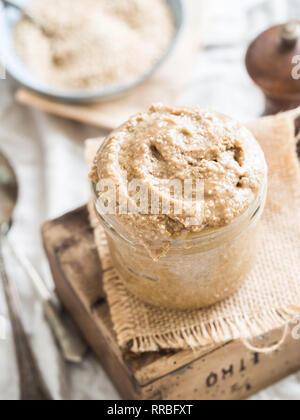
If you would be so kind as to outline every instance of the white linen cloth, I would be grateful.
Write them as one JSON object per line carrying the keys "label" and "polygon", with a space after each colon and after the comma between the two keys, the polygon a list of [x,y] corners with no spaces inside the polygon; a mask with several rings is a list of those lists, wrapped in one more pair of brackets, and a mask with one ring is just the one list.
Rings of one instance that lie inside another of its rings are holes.
{"label": "white linen cloth", "polygon": [[[16,169],[20,183],[20,194],[18,206],[15,213],[15,223],[10,235],[11,240],[16,242],[52,286],[52,281],[42,247],[40,233],[41,224],[87,202],[89,191],[86,179],[87,171],[83,156],[83,141],[87,138],[105,135],[101,130],[51,116],[21,106],[15,103],[14,98],[15,84],[10,80],[0,80],[0,149],[6,153]],[[241,120],[246,120],[259,116],[263,109],[263,100],[261,94],[248,77],[244,64],[244,56],[247,45],[255,36],[272,24],[284,22],[290,18],[300,17],[300,0],[219,0],[213,12],[209,31],[206,35],[205,49],[199,52],[198,61],[186,90],[181,99],[182,104],[196,104],[221,111]],[[50,330],[42,315],[41,307],[34,294],[33,288],[20,267],[15,262],[12,256],[7,251],[6,259],[9,275],[14,276],[21,292],[25,324],[47,382],[55,399],[80,400],[107,399],[118,399],[118,394],[95,358],[91,354],[81,366],[71,366],[64,364],[56,347]],[[6,340],[0,340],[0,400],[18,400],[18,379],[13,349],[11,331],[7,322]],[[300,374],[299,373],[251,398],[255,400],[300,400]],[[7,314],[2,290],[0,290],[0,316]]]}

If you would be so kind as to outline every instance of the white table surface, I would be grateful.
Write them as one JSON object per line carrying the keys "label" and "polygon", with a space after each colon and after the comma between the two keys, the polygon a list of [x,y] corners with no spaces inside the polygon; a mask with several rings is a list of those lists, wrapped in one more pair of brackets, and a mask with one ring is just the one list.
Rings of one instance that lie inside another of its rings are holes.
{"label": "white table surface", "polygon": [[[0,147],[13,162],[19,178],[21,189],[20,199],[15,215],[15,222],[11,235],[11,240],[17,241],[20,247],[52,286],[52,282],[42,248],[40,233],[40,226],[45,220],[56,217],[85,203],[88,197],[88,187],[86,179],[87,170],[83,157],[83,139],[104,135],[101,130],[47,115],[41,112],[26,108],[15,103],[14,98],[15,85],[10,79],[0,80]],[[263,101],[260,92],[256,89],[247,75],[244,65],[244,58],[246,47],[250,40],[273,23],[284,22],[289,18],[300,17],[300,0],[219,0],[219,5],[213,12],[209,32],[206,38],[206,49],[199,52],[197,63],[185,92],[181,99],[182,104],[196,104],[221,111],[241,120],[253,119],[263,111]],[[56,348],[50,331],[42,316],[40,305],[35,298],[31,284],[7,252],[7,264],[9,268],[9,274],[17,280],[21,292],[24,312],[24,321],[48,384],[56,399],[116,399],[118,395],[101,367],[92,355],[79,367],[71,367],[64,364]],[[0,341],[0,400],[14,400],[18,398],[18,379],[14,357],[10,327],[7,322],[7,339]],[[299,373],[251,398],[255,400],[300,400],[300,373]],[[0,315],[6,316],[6,309],[2,291],[0,289]]]}

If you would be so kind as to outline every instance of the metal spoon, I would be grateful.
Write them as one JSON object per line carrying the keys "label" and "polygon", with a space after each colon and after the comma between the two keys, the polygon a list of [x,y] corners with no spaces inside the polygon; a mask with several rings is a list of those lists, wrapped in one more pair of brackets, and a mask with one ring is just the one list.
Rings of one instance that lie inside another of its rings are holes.
{"label": "metal spoon", "polygon": [[34,17],[29,11],[24,8],[14,0],[1,0],[4,5],[7,6],[12,7],[16,9],[21,12],[23,16],[29,20],[42,31],[45,35],[50,37],[51,36],[51,32]]}
{"label": "metal spoon", "polygon": [[[6,241],[11,250],[32,282],[39,297],[42,301],[46,318],[49,323],[61,350],[64,358],[67,362],[76,363],[81,363],[88,349],[86,344],[76,330],[70,321],[71,320],[65,318],[56,304],[54,297],[37,271],[31,263],[21,251],[16,244],[14,244],[10,241]],[[10,176],[17,189],[17,181],[15,173],[3,155],[0,154],[0,159],[2,156],[2,162],[5,162],[5,166],[0,160],[0,199],[3,192],[1,186],[5,184],[4,172],[10,167]],[[13,207],[8,208],[9,211],[6,217],[8,221],[12,214],[14,206],[14,201],[12,200]],[[0,203],[0,218],[1,216],[1,202],[3,206],[6,201],[4,196]],[[4,229],[6,234],[8,231],[11,224],[11,220],[9,226]],[[6,193],[10,193],[9,188]],[[5,211],[3,207],[3,215]],[[1,176],[2,172],[3,179]]]}
{"label": "metal spoon", "polygon": [[4,236],[9,229],[12,214],[17,201],[18,193],[18,187],[15,175],[11,167],[2,154],[0,154],[0,275],[2,279],[6,299],[13,332],[17,362],[20,376],[20,400],[50,400],[52,399],[42,377],[30,345],[22,324],[20,308],[17,290],[13,281],[9,280],[5,269],[2,252],[3,248]]}
{"label": "metal spoon", "polygon": [[[16,176],[13,169],[5,157],[0,152],[0,276],[2,280],[14,337],[15,349],[19,369],[20,379],[20,400],[51,400],[50,394],[46,387],[29,342],[23,327],[21,314],[20,301],[17,288],[13,280],[8,278],[4,264],[2,251],[5,240],[5,236],[8,232],[12,222],[12,216],[18,197],[18,185]],[[26,258],[18,250],[14,249],[15,254],[18,257],[37,287],[43,300],[45,315],[49,322],[66,359],[73,362],[80,362],[83,358],[86,351],[86,346],[81,339],[74,334],[64,323],[56,306],[53,302],[51,294]]]}

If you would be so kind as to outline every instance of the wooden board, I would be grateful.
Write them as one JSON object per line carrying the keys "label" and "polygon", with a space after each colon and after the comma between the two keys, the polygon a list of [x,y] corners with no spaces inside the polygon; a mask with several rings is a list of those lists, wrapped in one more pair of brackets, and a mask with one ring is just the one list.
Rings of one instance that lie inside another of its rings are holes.
{"label": "wooden board", "polygon": [[[141,355],[134,355],[128,351],[122,352],[117,343],[102,285],[102,269],[93,238],[93,233],[89,224],[87,209],[83,207],[44,225],[42,233],[46,251],[59,297],[95,353],[123,398],[128,399],[149,400],[153,399],[166,400],[170,399],[221,400],[238,400],[243,399],[274,383],[300,369],[300,340],[294,340],[290,334],[284,345],[277,351],[270,355],[255,354],[246,349],[241,342],[235,341],[204,351],[193,352],[192,350],[149,353]],[[260,347],[274,344],[280,339],[282,332],[272,331],[257,340]]]}

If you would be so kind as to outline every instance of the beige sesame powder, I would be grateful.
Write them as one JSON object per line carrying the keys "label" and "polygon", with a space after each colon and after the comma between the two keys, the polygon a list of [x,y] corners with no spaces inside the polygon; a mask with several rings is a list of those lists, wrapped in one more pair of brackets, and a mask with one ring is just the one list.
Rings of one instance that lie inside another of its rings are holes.
{"label": "beige sesame powder", "polygon": [[175,30],[171,12],[165,0],[53,0],[49,1],[39,0],[32,0],[28,6],[29,11],[47,30],[47,35],[40,30],[35,24],[24,18],[17,23],[15,30],[15,46],[17,53],[30,71],[38,78],[54,87],[65,89],[81,89],[104,88],[132,82],[146,74],[168,48]]}

